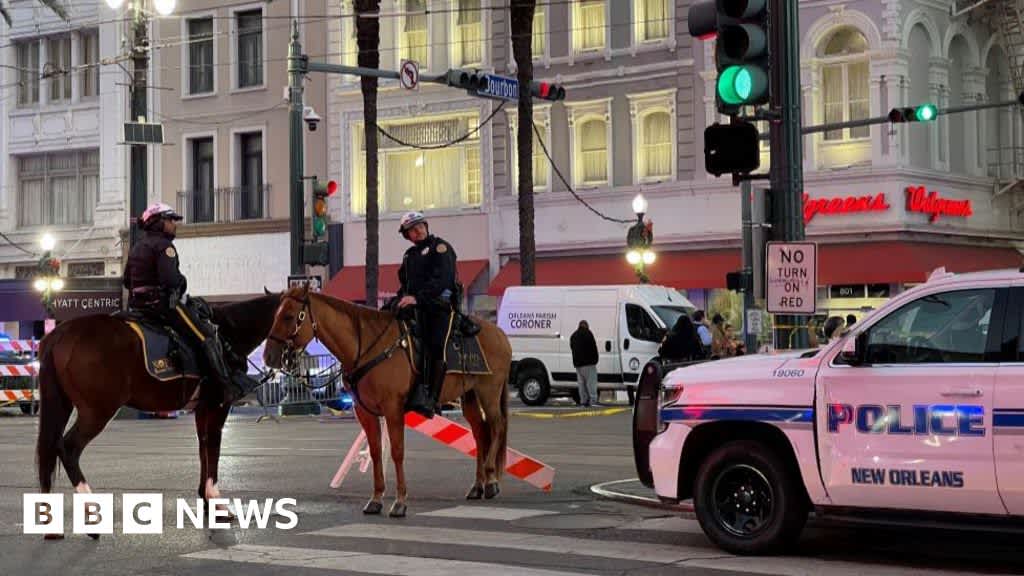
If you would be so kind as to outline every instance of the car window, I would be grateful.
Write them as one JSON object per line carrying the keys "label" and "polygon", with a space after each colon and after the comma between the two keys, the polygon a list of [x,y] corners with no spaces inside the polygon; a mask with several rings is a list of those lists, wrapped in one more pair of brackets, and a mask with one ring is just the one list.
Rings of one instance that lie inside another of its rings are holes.
{"label": "car window", "polygon": [[948,292],[926,296],[905,305],[870,328],[867,334],[866,357],[870,364],[907,364],[984,362],[995,294],[993,289]]}
{"label": "car window", "polygon": [[679,317],[684,315],[688,316],[693,311],[682,307],[660,305],[656,305],[651,307],[652,309],[662,322],[663,325],[670,328],[674,326]]}
{"label": "car window", "polygon": [[664,334],[664,330],[659,327],[654,320],[642,307],[632,304],[626,304],[627,327],[630,336],[636,339],[654,342],[660,342]]}

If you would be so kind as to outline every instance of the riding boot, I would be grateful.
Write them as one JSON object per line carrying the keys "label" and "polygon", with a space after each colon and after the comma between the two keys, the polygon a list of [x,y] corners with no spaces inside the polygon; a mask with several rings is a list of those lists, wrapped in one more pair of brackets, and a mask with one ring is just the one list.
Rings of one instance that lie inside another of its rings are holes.
{"label": "riding boot", "polygon": [[235,388],[230,371],[225,363],[223,349],[218,337],[215,333],[206,337],[202,344],[202,349],[213,377],[222,392],[222,402],[227,403],[234,400]]}
{"label": "riding boot", "polygon": [[416,378],[410,389],[406,402],[406,411],[413,411],[429,419],[433,418],[434,413],[433,404],[431,401],[432,396],[430,390],[430,373],[431,363],[429,359],[429,355],[424,350],[422,360],[420,373]]}

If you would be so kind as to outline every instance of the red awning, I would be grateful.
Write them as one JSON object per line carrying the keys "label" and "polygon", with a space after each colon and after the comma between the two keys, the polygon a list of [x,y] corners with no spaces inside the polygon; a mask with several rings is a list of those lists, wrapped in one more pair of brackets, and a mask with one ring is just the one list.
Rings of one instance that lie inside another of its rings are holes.
{"label": "red awning", "polygon": [[[365,299],[365,266],[352,266],[342,268],[327,284],[324,290],[324,294],[337,298],[353,301],[361,301]],[[395,295],[399,288],[398,274],[399,264],[379,265],[378,292],[382,295]],[[487,266],[488,260],[457,261],[457,269],[460,282],[468,289]]]}
{"label": "red awning", "polygon": [[[1024,257],[1011,248],[969,246],[914,242],[889,241],[852,244],[819,244],[819,285],[924,282],[931,271],[944,266],[947,271],[961,273],[995,269],[1016,268],[1024,264]],[[741,269],[741,255],[739,250],[708,250],[704,251],[679,251],[659,253],[657,261],[647,269],[651,283],[682,289],[706,288],[725,288],[726,274]],[[540,259],[536,261],[536,285],[601,285],[634,284],[638,281],[633,269],[620,254]],[[520,285],[520,269],[518,261],[513,260],[503,267],[488,287],[488,295],[500,296],[508,286]]]}
{"label": "red awning", "polygon": [[[652,284],[663,285],[678,288],[725,288],[726,273],[741,269],[741,255],[739,250],[709,250],[705,251],[689,251],[659,252],[655,263],[646,270]],[[624,254],[540,259],[536,260],[536,285],[610,285],[637,284],[637,278],[632,265],[626,262]],[[518,261],[513,260],[503,267],[488,287],[488,295],[500,296],[508,286],[520,284],[520,269]]]}
{"label": "red awning", "polygon": [[1024,257],[1014,249],[1010,248],[954,245],[932,243],[887,241],[874,243],[869,242],[856,244],[819,244],[819,284],[847,284],[924,282],[934,269],[944,266],[948,272],[962,273],[998,269],[1017,268],[1024,264]]}

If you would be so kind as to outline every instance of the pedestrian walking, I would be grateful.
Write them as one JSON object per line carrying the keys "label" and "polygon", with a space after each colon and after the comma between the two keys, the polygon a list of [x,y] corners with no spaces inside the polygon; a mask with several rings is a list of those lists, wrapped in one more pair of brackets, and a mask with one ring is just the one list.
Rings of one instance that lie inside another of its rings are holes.
{"label": "pedestrian walking", "polygon": [[598,404],[597,375],[597,366],[599,359],[599,354],[595,338],[589,327],[588,323],[584,320],[579,322],[578,329],[570,336],[570,345],[574,367],[576,368],[580,404],[587,407]]}

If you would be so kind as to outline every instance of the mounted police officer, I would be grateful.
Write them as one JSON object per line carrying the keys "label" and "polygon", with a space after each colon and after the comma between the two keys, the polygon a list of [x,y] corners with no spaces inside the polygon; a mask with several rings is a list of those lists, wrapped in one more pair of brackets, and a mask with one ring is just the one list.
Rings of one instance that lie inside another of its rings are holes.
{"label": "mounted police officer", "polygon": [[444,349],[445,341],[451,326],[452,300],[458,293],[455,250],[445,240],[430,234],[425,216],[417,211],[403,215],[398,231],[413,244],[405,253],[399,272],[400,287],[397,306],[400,311],[414,306],[417,313],[419,330],[423,344],[421,379],[411,389],[406,409],[416,411],[430,419],[434,413],[445,375]]}
{"label": "mounted police officer", "polygon": [[183,337],[198,345],[202,350],[216,382],[222,389],[224,404],[230,404],[259,385],[242,369],[231,371],[227,366],[217,328],[211,321],[194,313],[189,305],[197,302],[187,297],[187,279],[180,273],[178,255],[173,243],[178,223],[183,218],[167,204],[157,203],[150,206],[143,214],[138,224],[145,232],[144,237],[131,249],[124,275],[124,285],[129,291],[129,308],[142,313],[156,323],[170,325]]}

